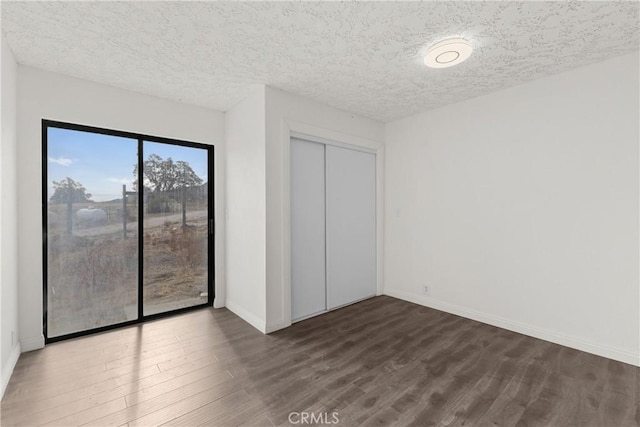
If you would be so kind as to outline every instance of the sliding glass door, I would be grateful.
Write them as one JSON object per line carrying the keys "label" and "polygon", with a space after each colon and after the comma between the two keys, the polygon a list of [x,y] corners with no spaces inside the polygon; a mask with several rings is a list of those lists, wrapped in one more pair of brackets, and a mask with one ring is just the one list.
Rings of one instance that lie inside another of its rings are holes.
{"label": "sliding glass door", "polygon": [[131,182],[132,167],[137,161],[137,140],[129,138],[50,127],[48,131],[47,168],[47,263],[46,267],[48,315],[47,335],[54,337],[129,321],[137,319],[138,258],[137,215],[135,208],[129,211],[127,239],[123,237],[121,189],[122,183]]}
{"label": "sliding glass door", "polygon": [[48,342],[141,321],[164,314],[213,304],[213,226],[212,197],[208,187],[213,184],[213,148],[205,145],[43,120],[43,163],[44,269],[44,331]]}
{"label": "sliding glass door", "polygon": [[209,227],[207,167],[209,152],[205,149],[145,141],[143,151],[145,160],[143,165],[145,186],[143,239],[144,267],[143,273],[144,316],[197,305],[205,304],[208,299],[208,243]]}

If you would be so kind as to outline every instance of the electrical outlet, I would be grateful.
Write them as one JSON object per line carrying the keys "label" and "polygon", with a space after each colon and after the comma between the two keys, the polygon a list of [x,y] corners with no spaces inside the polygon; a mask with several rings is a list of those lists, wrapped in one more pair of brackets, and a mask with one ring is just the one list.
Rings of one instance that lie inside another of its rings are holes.
{"label": "electrical outlet", "polygon": [[429,287],[428,285],[424,285],[423,289],[423,293],[425,294],[429,294]]}

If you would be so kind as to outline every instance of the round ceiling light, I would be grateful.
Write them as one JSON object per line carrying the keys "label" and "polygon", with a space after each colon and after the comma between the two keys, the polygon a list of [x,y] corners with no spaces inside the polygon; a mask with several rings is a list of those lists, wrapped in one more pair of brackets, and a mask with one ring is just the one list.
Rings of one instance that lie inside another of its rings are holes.
{"label": "round ceiling light", "polygon": [[471,55],[472,47],[470,43],[466,40],[458,38],[447,39],[437,43],[428,49],[425,55],[424,60],[425,65],[432,68],[444,68],[456,65],[464,61]]}

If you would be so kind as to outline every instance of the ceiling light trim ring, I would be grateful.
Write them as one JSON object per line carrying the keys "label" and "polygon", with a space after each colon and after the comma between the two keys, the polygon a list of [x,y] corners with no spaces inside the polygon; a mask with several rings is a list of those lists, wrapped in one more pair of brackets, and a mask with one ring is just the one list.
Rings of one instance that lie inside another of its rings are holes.
{"label": "ceiling light trim ring", "polygon": [[472,49],[471,43],[464,39],[458,38],[452,38],[443,40],[430,47],[425,54],[424,61],[425,65],[432,68],[447,68],[458,64],[464,61],[471,55]]}
{"label": "ceiling light trim ring", "polygon": [[[435,61],[441,64],[446,64],[456,60],[460,57],[460,53],[457,51],[450,50],[452,51],[448,51],[441,53],[436,57],[435,56]],[[442,59],[445,55],[449,55],[450,54],[454,54],[453,58],[449,59],[442,60]]]}

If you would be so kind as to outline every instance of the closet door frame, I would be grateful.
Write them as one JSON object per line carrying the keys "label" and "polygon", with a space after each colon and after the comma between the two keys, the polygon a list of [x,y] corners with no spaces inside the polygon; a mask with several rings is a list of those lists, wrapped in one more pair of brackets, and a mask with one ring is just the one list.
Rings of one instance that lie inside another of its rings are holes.
{"label": "closet door frame", "polygon": [[384,174],[384,147],[382,142],[343,133],[298,122],[283,120],[281,128],[282,159],[283,163],[282,192],[282,211],[283,215],[282,240],[282,279],[281,306],[281,321],[265,325],[267,333],[290,326],[292,324],[291,320],[291,251],[290,184],[290,161],[291,137],[318,143],[340,147],[375,154],[376,158],[376,295],[383,295],[383,242],[384,198],[383,184]]}

